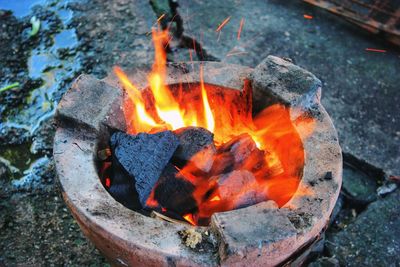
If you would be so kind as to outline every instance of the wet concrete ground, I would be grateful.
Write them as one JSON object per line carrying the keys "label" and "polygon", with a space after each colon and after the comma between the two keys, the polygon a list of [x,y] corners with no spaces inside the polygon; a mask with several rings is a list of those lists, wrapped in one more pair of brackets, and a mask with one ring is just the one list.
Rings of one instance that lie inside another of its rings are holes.
{"label": "wet concrete ground", "polygon": [[[254,67],[269,54],[290,58],[297,64],[311,71],[323,81],[323,104],[331,115],[338,130],[343,149],[346,153],[343,192],[337,209],[338,215],[329,230],[327,244],[338,244],[345,249],[338,249],[338,245],[327,246],[314,265],[327,259],[346,265],[373,265],[372,257],[397,267],[391,257],[400,253],[399,240],[394,238],[398,230],[393,223],[400,201],[388,201],[377,193],[385,189],[389,191],[397,187],[385,180],[389,174],[400,175],[400,106],[400,53],[397,49],[330,14],[298,1],[246,1],[232,0],[222,1],[178,0],[180,6],[177,10],[182,18],[183,34],[177,33],[184,41],[176,41],[168,58],[174,61],[185,61],[205,58],[246,65]],[[117,64],[127,68],[152,64],[153,58],[150,29],[162,13],[171,18],[175,15],[166,1],[153,1],[153,7],[146,1],[116,0],[112,1],[90,0],[83,2],[63,0],[36,0],[8,1],[0,0],[0,88],[18,82],[17,88],[0,92],[0,265],[30,264],[35,265],[103,265],[106,261],[83,236],[63,203],[54,175],[51,153],[54,128],[52,117],[57,103],[74,78],[81,73],[90,73],[102,78]],[[362,241],[365,231],[384,227],[373,245],[378,254],[356,252],[366,250]],[[32,15],[41,21],[39,32],[30,37]],[[214,30],[228,15],[230,20],[218,35]],[[365,52],[366,47],[386,49],[386,53]],[[242,17],[244,22],[241,38],[237,41],[237,33]],[[343,240],[347,234],[352,234],[354,242]],[[313,20],[304,19],[303,14],[313,15]],[[371,217],[382,218],[382,220],[365,220]],[[389,207],[387,214],[380,206]],[[391,194],[391,198],[398,199],[398,194]]]}

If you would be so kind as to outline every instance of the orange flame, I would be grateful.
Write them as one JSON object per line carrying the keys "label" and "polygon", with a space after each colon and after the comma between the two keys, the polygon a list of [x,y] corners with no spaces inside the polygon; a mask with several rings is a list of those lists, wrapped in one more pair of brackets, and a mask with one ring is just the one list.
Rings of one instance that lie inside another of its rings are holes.
{"label": "orange flame", "polygon": [[221,23],[217,28],[216,31],[217,32],[221,31],[224,26],[228,23],[231,18],[230,16],[228,17],[222,22]]}
{"label": "orange flame", "polygon": [[135,124],[136,126],[135,131],[137,132],[146,131],[149,127],[152,128],[158,125],[154,120],[151,115],[149,115],[145,108],[145,104],[141,93],[130,81],[126,74],[118,67],[114,67],[114,71],[122,83],[127,93],[129,98],[135,103],[135,110],[136,112],[134,116],[130,119],[134,121],[141,121],[141,124]]}
{"label": "orange flame", "polygon": [[[177,101],[169,88],[165,86],[166,68],[166,57],[164,45],[169,39],[167,31],[160,31],[153,28],[152,33],[155,50],[155,61],[151,72],[148,78],[151,93],[141,92],[133,85],[125,73],[118,67],[114,67],[114,72],[120,80],[128,95],[129,101],[128,106],[133,104],[134,108],[125,107],[127,120],[131,129],[130,133],[145,132],[150,132],[156,129],[166,129],[175,130],[187,126],[197,126],[206,128],[211,131],[214,131],[215,123],[214,118],[207,94],[203,79],[203,68],[200,69],[202,107],[198,108],[204,112],[193,112],[192,107],[182,108],[182,102]],[[153,106],[155,110],[151,111],[145,108],[148,106]]]}
{"label": "orange flame", "polygon": [[192,214],[187,214],[182,217],[191,224],[194,225],[196,225],[195,221]]}
{"label": "orange flame", "polygon": [[166,54],[164,49],[165,45],[168,41],[169,37],[167,31],[158,31],[153,28],[152,34],[155,50],[155,60],[152,71],[149,77],[149,81],[150,87],[155,99],[155,105],[158,116],[173,129],[177,129],[185,126],[184,120],[180,111],[179,104],[175,100],[171,93],[165,85],[166,65]]}
{"label": "orange flame", "polygon": [[221,200],[219,196],[214,196],[214,197],[210,199],[210,202],[216,201],[220,201]]}
{"label": "orange flame", "polygon": [[203,67],[201,64],[200,69],[200,77],[201,91],[203,103],[204,111],[204,116],[206,119],[207,128],[210,132],[214,132],[215,123],[214,120],[212,112],[209,104],[206,90],[204,84],[203,71]]}
{"label": "orange flame", "polygon": [[245,21],[243,17],[240,22],[240,24],[237,35],[237,40],[240,40],[242,30],[244,25],[244,21]]}

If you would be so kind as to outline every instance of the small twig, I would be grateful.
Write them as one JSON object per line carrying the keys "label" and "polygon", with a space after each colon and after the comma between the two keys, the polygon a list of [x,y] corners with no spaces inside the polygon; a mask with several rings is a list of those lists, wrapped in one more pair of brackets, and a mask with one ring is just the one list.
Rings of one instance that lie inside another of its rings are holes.
{"label": "small twig", "polygon": [[71,143],[77,146],[82,152],[86,152],[75,142],[73,143]]}
{"label": "small twig", "polygon": [[156,218],[167,221],[173,223],[180,224],[191,225],[187,223],[186,222],[171,218],[167,216],[162,214],[155,211],[152,211],[150,215],[152,218]]}

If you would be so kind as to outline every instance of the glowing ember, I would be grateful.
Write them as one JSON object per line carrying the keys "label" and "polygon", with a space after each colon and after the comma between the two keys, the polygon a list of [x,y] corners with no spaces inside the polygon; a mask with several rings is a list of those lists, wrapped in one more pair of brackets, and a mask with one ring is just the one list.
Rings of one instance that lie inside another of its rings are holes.
{"label": "glowing ember", "polygon": [[105,180],[105,184],[108,189],[111,185],[111,179],[107,177]]}
{"label": "glowing ember", "polygon": [[367,48],[365,50],[370,52],[374,52],[385,53],[388,51],[382,49],[368,48]]}
{"label": "glowing ember", "polygon": [[193,215],[191,214],[187,214],[182,217],[191,224],[194,225],[196,225],[194,218],[193,220]]}
{"label": "glowing ember", "polygon": [[230,16],[228,17],[220,24],[216,30],[216,32],[220,32],[225,25],[230,21],[231,17]]}
{"label": "glowing ember", "polygon": [[216,201],[220,201],[221,200],[219,196],[214,196],[214,197],[210,199],[210,202]]}
{"label": "glowing ember", "polygon": [[157,20],[157,22],[160,22],[165,16],[165,14],[162,14]]}
{"label": "glowing ember", "polygon": [[241,33],[244,25],[244,18],[242,18],[240,22],[240,26],[239,27],[237,36],[237,40],[240,40]]}
{"label": "glowing ember", "polygon": [[[204,82],[204,70],[201,65],[199,72],[200,84],[178,84],[167,86],[165,82],[167,70],[166,65],[165,43],[170,39],[167,31],[153,30],[152,34],[155,48],[155,61],[148,78],[149,88],[140,92],[119,67],[114,69],[128,95],[124,109],[129,134],[136,134],[140,132],[154,133],[166,130],[174,130],[190,126],[202,127],[213,133],[217,154],[200,152],[195,155],[183,166],[175,167],[180,177],[194,186],[193,198],[198,206],[196,210],[181,217],[193,225],[203,224],[216,212],[225,211],[244,206],[249,203],[272,199],[280,206],[284,205],[296,192],[304,166],[304,152],[302,142],[295,127],[304,129],[311,133],[314,123],[312,119],[302,118],[292,122],[289,108],[279,104],[270,106],[252,118],[252,94],[250,85],[246,82],[242,91],[210,85]],[[155,200],[153,192],[145,204],[149,207],[158,208],[163,212],[168,211]],[[210,158],[213,165],[207,173],[199,172],[197,162],[207,162]],[[218,27],[217,32],[229,21],[229,17]],[[227,166],[232,166],[234,171],[224,172]],[[243,18],[238,34],[238,39],[244,22]],[[297,192],[301,194],[312,194],[312,192]]]}
{"label": "glowing ember", "polygon": [[306,19],[313,19],[313,16],[305,14],[304,15],[303,17]]}

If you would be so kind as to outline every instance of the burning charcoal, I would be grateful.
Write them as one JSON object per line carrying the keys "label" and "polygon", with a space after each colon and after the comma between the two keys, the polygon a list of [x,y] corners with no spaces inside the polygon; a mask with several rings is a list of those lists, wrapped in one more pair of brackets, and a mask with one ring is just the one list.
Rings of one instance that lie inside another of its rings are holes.
{"label": "burning charcoal", "polygon": [[228,152],[221,152],[223,153],[219,153],[214,157],[214,161],[210,172],[213,175],[218,175],[232,171],[234,168],[234,157],[232,153]]}
{"label": "burning charcoal", "polygon": [[226,174],[222,174],[222,175],[218,177],[218,181],[220,197],[224,199],[229,199],[238,195],[243,192],[247,191],[247,189],[251,189],[255,186],[257,182],[254,176],[251,172],[244,170],[236,170]]}
{"label": "burning charcoal", "polygon": [[192,196],[195,188],[193,184],[186,180],[185,179],[172,164],[168,164],[161,175],[159,181],[156,186],[154,193],[154,198],[162,207],[175,212],[181,215],[186,214],[193,211],[197,206],[196,202]]}
{"label": "burning charcoal", "polygon": [[228,142],[222,145],[219,149],[219,151],[226,152],[230,152],[234,155],[234,159],[236,163],[239,163],[244,161],[252,152],[253,151],[257,149],[256,143],[254,141],[251,136],[246,133],[240,135],[233,138]]}
{"label": "burning charcoal", "polygon": [[184,127],[173,132],[178,136],[180,143],[174,155],[176,161],[184,163],[188,161],[192,161],[196,166],[196,167],[205,172],[207,172],[211,169],[213,161],[213,157],[216,151],[213,139],[213,135],[214,134],[203,128],[197,127]]}
{"label": "burning charcoal", "polygon": [[111,137],[111,146],[115,156],[119,162],[133,180],[135,188],[139,196],[139,200],[143,208],[154,186],[158,180],[163,170],[168,163],[179,144],[178,138],[170,131],[165,131],[154,134],[141,133],[134,136],[120,132],[114,133]]}
{"label": "burning charcoal", "polygon": [[232,139],[228,142],[222,145],[218,150],[218,155],[228,153],[233,156],[233,160],[231,164],[235,166],[232,169],[238,170],[239,169],[246,169],[250,171],[255,171],[261,168],[264,162],[264,152],[258,148],[251,136],[246,133],[238,136]]}
{"label": "burning charcoal", "polygon": [[229,173],[219,176],[217,181],[219,186],[219,196],[221,200],[225,200],[229,201],[232,209],[239,208],[252,205],[264,200],[265,200],[261,191],[259,194],[257,191],[260,187],[252,173],[246,170],[241,170],[237,171],[233,171]]}
{"label": "burning charcoal", "polygon": [[258,203],[264,201],[268,200],[267,199],[266,195],[262,192],[259,192],[255,190],[251,190],[242,195],[237,199],[235,200],[234,205],[234,209],[244,208]]}

